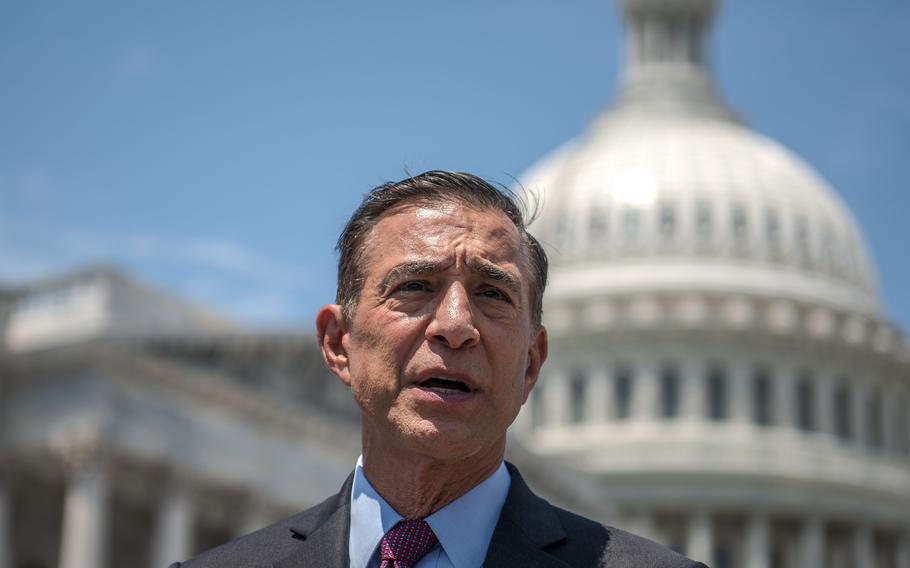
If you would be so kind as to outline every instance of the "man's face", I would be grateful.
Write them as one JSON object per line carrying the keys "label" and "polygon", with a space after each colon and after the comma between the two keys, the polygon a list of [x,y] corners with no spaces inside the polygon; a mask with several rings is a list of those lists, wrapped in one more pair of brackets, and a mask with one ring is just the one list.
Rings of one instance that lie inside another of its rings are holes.
{"label": "man's face", "polygon": [[408,206],[383,217],[368,236],[364,251],[364,281],[360,296],[342,340],[347,359],[346,368],[335,372],[350,386],[364,414],[365,443],[373,436],[382,443],[440,459],[459,459],[497,448],[535,383],[547,350],[545,329],[531,324],[530,283],[526,257],[516,227],[498,211],[481,211],[454,204],[444,203],[427,206]]}

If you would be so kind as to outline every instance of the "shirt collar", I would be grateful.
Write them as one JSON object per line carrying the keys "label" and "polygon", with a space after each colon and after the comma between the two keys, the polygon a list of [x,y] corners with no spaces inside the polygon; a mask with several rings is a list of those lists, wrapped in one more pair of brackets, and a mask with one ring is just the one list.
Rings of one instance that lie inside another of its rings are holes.
{"label": "shirt collar", "polygon": [[[426,518],[437,537],[442,548],[454,568],[474,568],[482,564],[508,492],[511,480],[503,462],[491,476],[463,495]],[[352,567],[367,566],[383,535],[402,518],[370,484],[363,472],[363,457],[359,456],[356,466],[351,499],[351,526],[349,550]]]}

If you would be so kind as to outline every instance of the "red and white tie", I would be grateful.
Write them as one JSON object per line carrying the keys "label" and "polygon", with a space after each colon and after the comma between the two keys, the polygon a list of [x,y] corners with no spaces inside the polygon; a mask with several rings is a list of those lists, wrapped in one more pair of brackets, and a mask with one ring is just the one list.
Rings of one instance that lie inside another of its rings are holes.
{"label": "red and white tie", "polygon": [[428,523],[422,519],[417,520],[405,519],[398,523],[384,535],[380,543],[380,568],[411,568],[437,544],[438,540]]}

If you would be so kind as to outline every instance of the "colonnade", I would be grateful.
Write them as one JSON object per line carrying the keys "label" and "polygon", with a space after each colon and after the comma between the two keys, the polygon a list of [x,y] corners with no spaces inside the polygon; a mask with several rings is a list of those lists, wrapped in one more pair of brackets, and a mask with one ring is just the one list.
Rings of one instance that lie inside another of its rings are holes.
{"label": "colonnade", "polygon": [[[111,516],[115,487],[110,468],[106,467],[104,460],[85,460],[68,464],[61,524],[61,538],[59,542],[59,568],[104,568],[110,566],[112,561],[108,556],[112,535]],[[150,539],[150,553],[147,560],[149,568],[162,568],[177,560],[185,559],[197,552],[193,539],[196,525],[200,521],[191,481],[177,477],[160,486],[154,484],[150,491],[161,492],[155,499],[154,526]],[[7,477],[0,475],[0,568],[13,568],[14,548],[12,520],[13,510]],[[269,519],[263,506],[246,511],[237,518],[236,535],[242,534],[266,525]]]}
{"label": "colonnade", "polygon": [[10,495],[7,489],[5,476],[0,473],[0,568],[13,568],[12,560],[11,513]]}
{"label": "colonnade", "polygon": [[[818,515],[804,517],[795,524],[796,529],[792,544],[775,535],[773,516],[766,512],[749,512],[738,516],[741,528],[739,542],[719,542],[717,535],[721,520],[706,509],[697,509],[685,514],[685,546],[682,552],[694,559],[706,562],[714,568],[815,568],[910,568],[910,527],[880,527],[861,522],[850,525]],[[640,510],[627,512],[624,517],[623,528],[664,543],[671,544],[658,527],[655,514]],[[827,531],[830,526],[844,527],[846,542],[834,541]],[[875,537],[880,534],[891,535],[893,547],[877,547]],[[724,514],[722,518],[729,519],[730,514]]]}
{"label": "colonnade", "polygon": [[[535,398],[523,420],[524,425],[546,430],[609,422],[678,420],[691,421],[721,420],[728,423],[756,424],[755,376],[762,362],[750,360],[668,360],[628,360],[568,368],[552,367],[531,395]],[[843,443],[910,460],[910,388],[895,381],[876,380],[868,375],[853,375],[849,372],[817,371],[796,365],[784,367],[766,365],[769,394],[766,409],[771,426],[798,429],[838,436],[838,419],[847,423],[848,436],[841,436]],[[661,376],[669,364],[674,370],[678,383],[678,393],[673,416],[662,416],[663,399]],[[723,384],[718,409],[712,409],[708,377],[713,367],[719,369]],[[628,408],[623,408],[616,382],[625,368],[631,376]],[[797,388],[804,380],[809,387],[811,397],[807,409],[800,408]],[[836,390],[845,386],[848,399],[845,409],[837,409]],[[876,409],[869,404],[875,394],[880,405]],[[583,381],[580,396],[576,381]],[[720,416],[713,416],[714,410],[721,410]],[[803,427],[800,422],[809,422],[808,427]],[[840,410],[847,413],[838,417]]]}

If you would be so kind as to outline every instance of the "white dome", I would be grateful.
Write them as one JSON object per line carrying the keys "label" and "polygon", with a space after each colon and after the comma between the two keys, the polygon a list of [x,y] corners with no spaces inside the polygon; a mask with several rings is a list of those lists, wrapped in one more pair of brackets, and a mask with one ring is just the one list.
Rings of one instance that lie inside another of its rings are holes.
{"label": "white dome", "polygon": [[673,290],[714,291],[788,297],[875,316],[880,314],[874,272],[862,237],[846,206],[810,167],[779,144],[752,131],[733,120],[704,113],[646,112],[629,105],[607,113],[580,139],[569,143],[531,169],[520,183],[543,199],[542,213],[531,229],[549,251],[553,268],[552,300],[621,291]]}
{"label": "white dome", "polygon": [[553,271],[548,302],[574,301],[616,293],[661,292],[742,294],[789,300],[881,318],[874,270],[858,227],[838,197],[808,165],[777,143],[746,128],[717,95],[705,62],[703,44],[715,4],[709,0],[622,0],[627,23],[627,63],[617,104],[601,116],[580,139],[570,142],[532,168],[522,179],[520,185],[542,197],[542,213],[532,230],[549,250]]}

